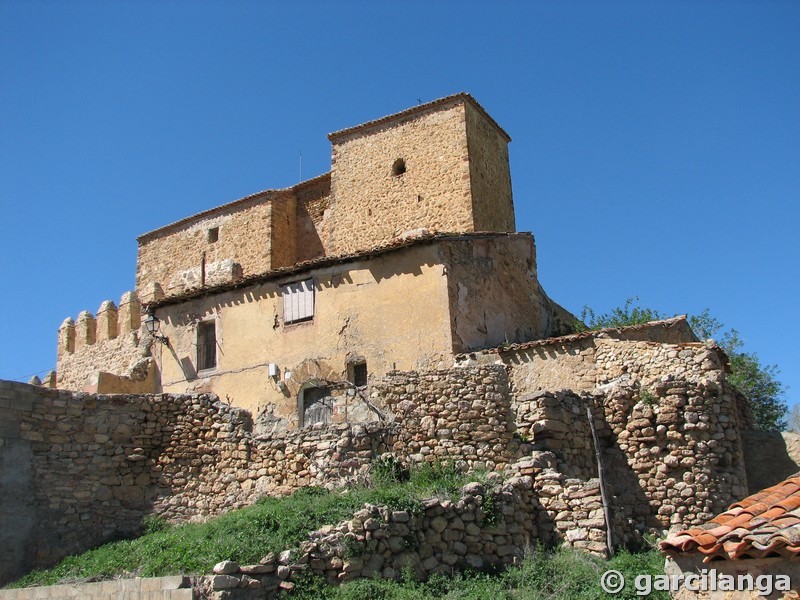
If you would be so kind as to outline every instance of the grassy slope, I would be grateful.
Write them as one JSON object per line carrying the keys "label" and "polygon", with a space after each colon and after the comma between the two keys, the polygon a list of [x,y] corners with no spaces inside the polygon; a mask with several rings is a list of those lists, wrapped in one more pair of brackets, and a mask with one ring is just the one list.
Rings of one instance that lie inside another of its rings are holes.
{"label": "grassy slope", "polygon": [[[316,528],[345,520],[366,503],[388,505],[395,509],[416,510],[420,498],[437,494],[453,495],[469,479],[446,465],[428,465],[412,472],[407,482],[390,463],[372,473],[375,486],[330,493],[316,488],[301,489],[288,499],[264,498],[251,507],[230,513],[202,524],[167,527],[155,519],[146,523],[151,531],[138,539],[110,543],[79,556],[69,557],[52,569],[32,572],[8,587],[50,585],[60,582],[128,576],[154,576],[174,574],[208,574],[216,562],[233,559],[241,564],[253,564],[266,554],[294,547]],[[599,585],[599,577],[606,569],[613,568],[622,571],[628,580],[641,573],[662,573],[663,560],[658,553],[622,554],[609,563],[569,549],[561,549],[553,553],[535,552],[519,566],[498,574],[472,573],[447,577],[435,576],[427,583],[416,582],[408,578],[403,582],[361,580],[339,587],[332,587],[312,578],[299,586],[293,597],[317,600],[324,598],[349,599],[377,598],[396,599],[473,598],[483,600],[490,598],[573,600],[604,598],[635,598],[635,593],[605,596]]]}

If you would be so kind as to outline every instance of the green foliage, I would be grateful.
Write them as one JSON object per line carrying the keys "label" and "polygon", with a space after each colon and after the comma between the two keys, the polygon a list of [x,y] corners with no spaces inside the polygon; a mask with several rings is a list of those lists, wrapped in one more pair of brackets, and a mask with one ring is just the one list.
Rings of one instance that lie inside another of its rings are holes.
{"label": "green foliage", "polygon": [[170,528],[169,523],[161,515],[147,515],[142,521],[142,529],[145,534],[150,534],[165,531]]}
{"label": "green foliage", "polygon": [[644,388],[639,390],[639,397],[640,401],[649,406],[657,405],[657,399],[653,392],[648,389]]}
{"label": "green foliage", "polygon": [[[698,339],[714,338],[721,330],[722,334],[717,341],[729,356],[731,368],[728,381],[749,400],[756,429],[767,431],[780,431],[786,428],[786,417],[788,408],[783,397],[787,388],[778,380],[779,371],[776,365],[762,365],[757,354],[743,351],[743,342],[735,329],[723,331],[723,324],[711,315],[708,308],[699,314],[688,317],[688,322]],[[654,309],[638,306],[638,296],[626,300],[624,305],[599,316],[587,305],[582,311],[581,318],[590,329],[612,328],[645,323],[649,321],[667,318],[666,314]]]}
{"label": "green foliage", "polygon": [[410,473],[408,468],[398,459],[390,454],[374,460],[370,468],[370,477],[374,485],[378,486],[405,482],[409,480]]}
{"label": "green foliage", "polygon": [[597,315],[594,310],[587,306],[584,307],[581,313],[581,320],[589,330],[594,330],[606,328],[613,328],[641,324],[656,320],[661,320],[668,317],[656,310],[635,305],[634,303],[638,301],[638,297],[633,297],[627,299],[622,307],[616,307],[606,314]]}
{"label": "green foliage", "polygon": [[483,524],[491,527],[495,525],[499,517],[499,508],[497,502],[497,496],[493,493],[487,492],[486,496],[484,497],[482,506],[483,516]]}

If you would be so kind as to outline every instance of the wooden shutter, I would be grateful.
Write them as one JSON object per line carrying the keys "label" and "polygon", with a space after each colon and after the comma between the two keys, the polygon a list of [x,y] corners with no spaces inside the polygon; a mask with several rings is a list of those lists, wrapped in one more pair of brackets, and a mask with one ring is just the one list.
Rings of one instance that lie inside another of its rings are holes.
{"label": "wooden shutter", "polygon": [[313,318],[314,312],[314,297],[313,280],[309,279],[303,281],[290,284],[283,288],[284,310],[284,323],[290,323],[305,320]]}

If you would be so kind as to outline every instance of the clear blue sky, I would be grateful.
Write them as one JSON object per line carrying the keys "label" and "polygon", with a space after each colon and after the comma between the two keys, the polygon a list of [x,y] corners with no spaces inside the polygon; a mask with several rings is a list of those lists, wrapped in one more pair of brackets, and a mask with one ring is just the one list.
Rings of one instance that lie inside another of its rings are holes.
{"label": "clear blue sky", "polygon": [[781,368],[789,403],[800,401],[800,327],[795,313],[800,295],[798,220],[800,216],[800,3],[794,2],[287,2],[0,2],[0,205],[3,228],[0,245],[0,378],[24,379],[55,367],[56,330],[65,317],[88,311],[134,287],[137,234],[263,189],[288,186],[299,181],[299,155],[305,179],[329,170],[331,150],[325,134],[459,91],[469,91],[512,136],[511,163],[518,228],[535,233],[541,282],[550,296],[577,314],[586,303],[603,313],[633,295],[667,313],[696,313],[707,307],[726,325],[739,329],[748,349]]}

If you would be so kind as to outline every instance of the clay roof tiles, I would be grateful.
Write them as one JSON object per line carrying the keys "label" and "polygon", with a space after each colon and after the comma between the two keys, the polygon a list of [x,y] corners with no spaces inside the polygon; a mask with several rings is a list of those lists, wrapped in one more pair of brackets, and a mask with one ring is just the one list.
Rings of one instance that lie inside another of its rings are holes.
{"label": "clay roof tiles", "polygon": [[703,525],[684,530],[670,536],[659,544],[663,553],[673,555],[699,552],[704,555],[704,561],[775,557],[800,558],[800,472],[774,486],[763,490],[731,505],[729,509]]}

